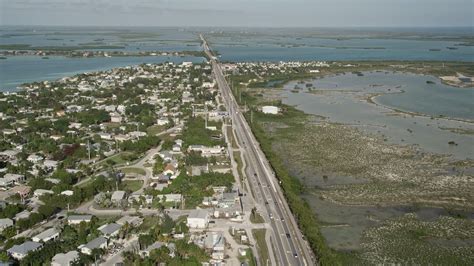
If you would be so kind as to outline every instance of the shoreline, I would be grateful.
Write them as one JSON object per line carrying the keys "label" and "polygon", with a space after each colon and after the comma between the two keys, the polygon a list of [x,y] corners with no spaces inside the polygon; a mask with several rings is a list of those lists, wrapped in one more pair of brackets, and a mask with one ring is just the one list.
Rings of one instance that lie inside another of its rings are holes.
{"label": "shoreline", "polygon": [[[387,109],[399,115],[403,114],[408,115],[415,117],[421,117],[433,119],[438,119],[442,120],[460,122],[470,124],[474,124],[474,120],[468,120],[459,118],[443,116],[432,116],[427,114],[411,111],[401,109],[391,106],[383,104],[377,101],[376,98],[383,95],[393,94],[392,93],[373,93],[372,95],[368,95],[365,99],[367,103],[375,105],[379,107]],[[400,93],[404,93],[405,91],[403,90],[399,92],[393,92],[394,95],[395,94]]]}

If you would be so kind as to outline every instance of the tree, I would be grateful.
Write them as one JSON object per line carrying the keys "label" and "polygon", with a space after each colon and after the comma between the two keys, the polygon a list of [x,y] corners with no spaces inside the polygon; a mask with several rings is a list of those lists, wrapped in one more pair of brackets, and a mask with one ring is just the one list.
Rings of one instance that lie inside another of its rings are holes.
{"label": "tree", "polygon": [[45,217],[49,217],[57,211],[57,208],[49,205],[43,205],[38,208],[38,212]]}
{"label": "tree", "polygon": [[150,253],[150,259],[156,263],[167,263],[170,259],[171,258],[169,254],[170,252],[170,250],[165,246],[161,246],[160,248],[152,250]]}
{"label": "tree", "polygon": [[8,262],[10,259],[6,251],[1,251],[0,254],[0,261],[4,262]]}
{"label": "tree", "polygon": [[156,241],[156,239],[153,235],[147,234],[142,234],[141,236],[140,234],[138,240],[139,244],[141,250],[145,249]]}

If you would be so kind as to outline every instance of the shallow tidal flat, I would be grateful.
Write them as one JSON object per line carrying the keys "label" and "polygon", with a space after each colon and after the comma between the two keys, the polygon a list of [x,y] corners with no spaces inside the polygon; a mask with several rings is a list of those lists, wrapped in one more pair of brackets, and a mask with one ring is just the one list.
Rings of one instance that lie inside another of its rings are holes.
{"label": "shallow tidal flat", "polygon": [[[403,93],[423,85],[430,77],[415,75],[403,78],[405,74],[365,73],[363,78],[350,74],[310,81],[288,83],[281,94],[285,103],[314,116],[308,116],[306,122],[297,124],[288,120],[262,121],[262,126],[271,137],[280,141],[272,143],[274,150],[279,154],[291,173],[301,179],[306,189],[304,197],[315,211],[322,225],[321,231],[331,247],[341,250],[355,250],[364,261],[374,263],[390,262],[395,263],[442,263],[469,264],[473,261],[474,221],[474,194],[474,166],[472,145],[474,136],[468,133],[474,128],[468,114],[458,113],[458,117],[451,119],[446,114],[441,118],[433,113],[425,113],[405,107],[402,112],[399,106],[387,106],[367,100],[367,96],[389,93]],[[462,105],[447,97],[447,102],[455,103],[462,109]],[[445,112],[454,106],[443,106]],[[275,91],[266,96],[275,98]],[[354,80],[345,86],[344,80]],[[415,100],[422,101],[431,97],[424,97]],[[364,85],[363,79],[371,81]],[[313,85],[305,86],[309,82]]]}

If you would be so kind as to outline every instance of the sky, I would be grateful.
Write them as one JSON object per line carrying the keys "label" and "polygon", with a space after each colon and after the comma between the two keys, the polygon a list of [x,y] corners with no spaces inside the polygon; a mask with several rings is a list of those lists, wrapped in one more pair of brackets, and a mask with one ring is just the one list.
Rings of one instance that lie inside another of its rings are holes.
{"label": "sky", "polygon": [[106,26],[207,26],[224,27],[228,26],[251,27],[448,27],[461,26],[474,27],[474,0],[0,0],[0,25],[24,25],[91,26],[95,25]]}

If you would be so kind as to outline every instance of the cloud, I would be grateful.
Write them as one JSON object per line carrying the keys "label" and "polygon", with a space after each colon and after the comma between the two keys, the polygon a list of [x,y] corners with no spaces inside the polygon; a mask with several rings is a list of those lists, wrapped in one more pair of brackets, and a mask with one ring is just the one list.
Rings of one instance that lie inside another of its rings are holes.
{"label": "cloud", "polygon": [[0,0],[0,24],[66,25],[169,26],[175,25],[182,26],[338,26],[472,26],[474,21],[472,5],[472,0],[368,0],[239,0],[119,0]]}

